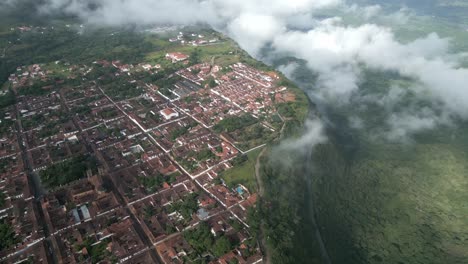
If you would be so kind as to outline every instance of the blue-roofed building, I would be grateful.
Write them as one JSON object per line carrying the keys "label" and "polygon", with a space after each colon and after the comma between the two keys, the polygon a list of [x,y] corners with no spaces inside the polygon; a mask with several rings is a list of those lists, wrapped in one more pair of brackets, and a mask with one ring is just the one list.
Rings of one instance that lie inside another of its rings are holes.
{"label": "blue-roofed building", "polygon": [[236,191],[239,195],[243,195],[244,193],[244,188],[243,190],[242,186],[239,185],[236,189]]}
{"label": "blue-roofed building", "polygon": [[80,221],[80,219],[79,214],[77,209],[76,208],[72,210],[72,214],[74,218],[75,223],[79,223]]}
{"label": "blue-roofed building", "polygon": [[209,216],[209,212],[204,209],[205,208],[200,208],[197,212],[197,216],[200,220],[204,220],[208,218]]}
{"label": "blue-roofed building", "polygon": [[86,205],[83,205],[80,207],[84,220],[87,220],[91,218],[90,213]]}

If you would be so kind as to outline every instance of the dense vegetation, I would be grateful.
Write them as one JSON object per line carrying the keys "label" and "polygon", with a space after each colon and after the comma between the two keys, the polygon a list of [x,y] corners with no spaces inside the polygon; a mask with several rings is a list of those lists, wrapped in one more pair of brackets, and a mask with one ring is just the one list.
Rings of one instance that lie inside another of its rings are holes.
{"label": "dense vegetation", "polygon": [[218,258],[222,256],[229,251],[233,249],[234,244],[230,240],[227,236],[214,237],[207,223],[202,222],[196,229],[184,232],[184,237],[193,248],[197,254],[202,254],[206,252],[211,252],[214,256]]}
{"label": "dense vegetation", "polygon": [[88,255],[83,255],[83,260],[87,259],[89,261],[92,263],[98,263],[104,260],[105,258],[110,257],[111,261],[111,263],[117,263],[117,257],[113,256],[110,256],[110,252],[106,249],[108,244],[108,240],[104,240],[98,241],[91,237],[87,237],[83,242],[82,244],[75,246],[80,250],[85,248],[87,251]]}
{"label": "dense vegetation", "polygon": [[15,244],[19,242],[13,229],[11,225],[7,220],[4,219],[0,221],[0,251],[4,251],[4,250],[9,248]]}
{"label": "dense vegetation", "polygon": [[173,131],[172,131],[170,136],[171,138],[171,140],[175,140],[180,137],[186,135],[193,127],[197,126],[197,123],[193,122],[195,123],[191,123],[183,127],[179,127]]}
{"label": "dense vegetation", "polygon": [[157,175],[147,176],[140,176],[139,179],[140,182],[145,188],[148,192],[153,192],[157,190],[159,188],[163,187],[163,184],[166,183],[170,184],[176,181],[176,179],[175,175],[169,175],[155,174]]}
{"label": "dense vegetation", "polygon": [[95,158],[90,156],[85,155],[81,155],[71,159],[51,166],[44,170],[40,172],[41,182],[46,186],[52,188],[64,185],[74,181],[85,177],[88,170],[91,170],[94,174],[97,170],[97,162]]}
{"label": "dense vegetation", "polygon": [[197,199],[199,195],[198,193],[191,193],[191,194],[187,196],[182,200],[171,205],[170,210],[172,212],[176,211],[181,214],[186,221],[190,221],[192,219],[192,215],[198,210],[198,199]]}
{"label": "dense vegetation", "polygon": [[[411,263],[466,263],[468,242],[466,216],[468,212],[464,204],[468,197],[465,191],[468,185],[466,161],[468,154],[467,147],[468,139],[464,134],[467,124],[458,129],[446,128],[418,135],[415,142],[409,145],[370,142],[360,138],[359,141],[335,142],[319,147],[314,158],[315,168],[313,182],[314,194],[318,207],[318,217],[327,246],[334,261],[338,263]],[[451,134],[452,138],[446,138],[443,134]],[[346,219],[345,224],[339,219]],[[349,149],[351,143],[353,148]]]}
{"label": "dense vegetation", "polygon": [[[327,246],[334,261],[338,263],[416,263],[464,263],[468,257],[466,249],[468,244],[466,215],[468,210],[464,204],[468,197],[464,189],[468,185],[466,161],[468,154],[466,147],[468,140],[461,132],[467,128],[461,130],[442,129],[441,133],[457,133],[456,139],[444,140],[442,134],[436,133],[428,133],[416,143],[410,146],[401,144],[381,144],[359,141],[359,146],[352,152],[345,151],[343,143],[328,144],[318,148],[314,160],[315,167],[313,184],[318,207],[318,217]],[[339,219],[346,219],[345,224]]]}
{"label": "dense vegetation", "polygon": [[64,59],[73,64],[90,64],[96,60],[105,59],[111,61],[117,58],[126,63],[137,63],[142,62],[146,53],[160,49],[160,47],[145,39],[144,35],[140,34],[136,31],[128,30],[123,33],[118,29],[89,29],[83,30],[82,34],[77,34],[77,29],[64,27],[65,26],[57,21],[53,30],[49,28],[42,33],[34,29],[29,32],[22,33],[18,31],[12,31],[6,30],[0,36],[0,41],[5,42],[0,47],[5,48],[5,57],[0,60],[0,83],[4,83],[7,79],[10,73],[14,72],[18,66],[25,65],[30,65],[36,63],[46,63]]}
{"label": "dense vegetation", "polygon": [[222,132],[232,132],[239,129],[255,124],[257,121],[254,117],[249,114],[246,114],[239,117],[229,117],[224,119],[214,126],[214,130],[219,133]]}
{"label": "dense vegetation", "polygon": [[4,93],[6,94],[0,95],[0,109],[3,108],[10,106],[16,103],[16,100],[14,94],[9,90]]}
{"label": "dense vegetation", "polygon": [[4,192],[0,192],[0,208],[3,208],[5,206],[6,202],[6,198],[7,198],[5,193]]}
{"label": "dense vegetation", "polygon": [[319,242],[316,236],[316,228],[313,217],[312,203],[309,199],[310,193],[308,189],[307,178],[307,167],[304,161],[303,153],[286,151],[281,153],[275,151],[263,159],[261,171],[265,190],[265,194],[261,202],[257,218],[260,219],[263,227],[263,232],[270,257],[273,263],[283,264],[288,263],[306,263],[304,260],[311,264],[318,263],[322,263],[322,259]]}

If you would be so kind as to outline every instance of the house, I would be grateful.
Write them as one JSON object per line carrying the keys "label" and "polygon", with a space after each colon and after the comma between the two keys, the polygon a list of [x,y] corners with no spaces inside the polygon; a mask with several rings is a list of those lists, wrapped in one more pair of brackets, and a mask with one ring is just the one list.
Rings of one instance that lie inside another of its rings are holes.
{"label": "house", "polygon": [[212,224],[212,226],[211,230],[210,230],[214,237],[220,236],[219,235],[224,233],[226,230],[224,226],[222,221],[220,221]]}
{"label": "house", "polygon": [[149,64],[145,64],[141,66],[143,67],[142,68],[147,71],[151,70],[153,67]]}
{"label": "house", "polygon": [[168,59],[172,61],[172,63],[175,63],[183,61],[188,59],[189,57],[189,56],[179,52],[174,52],[176,53],[167,53],[166,55],[166,59]]}
{"label": "house", "polygon": [[161,110],[160,113],[166,120],[170,120],[170,119],[179,117],[179,113],[174,110],[171,108],[168,108]]}

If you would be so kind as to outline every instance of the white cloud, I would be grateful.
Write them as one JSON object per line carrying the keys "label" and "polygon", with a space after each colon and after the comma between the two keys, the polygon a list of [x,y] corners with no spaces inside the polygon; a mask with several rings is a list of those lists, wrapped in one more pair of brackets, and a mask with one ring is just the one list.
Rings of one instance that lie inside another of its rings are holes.
{"label": "white cloud", "polygon": [[382,8],[380,5],[376,5],[366,6],[362,7],[356,4],[351,4],[345,11],[345,12],[355,14],[361,15],[361,18],[363,18],[367,20],[374,18],[377,16],[382,15]]}
{"label": "white cloud", "polygon": [[294,56],[307,60],[309,67],[320,74],[319,81],[324,96],[336,100],[347,101],[354,91],[358,91],[360,76],[360,68],[364,65],[370,68],[387,71],[394,71],[406,76],[412,77],[421,82],[426,90],[432,95],[434,100],[441,101],[454,113],[462,117],[468,117],[468,69],[460,68],[458,62],[449,53],[449,40],[441,38],[435,33],[406,44],[399,43],[390,29],[370,24],[353,27],[325,24],[306,32],[286,32],[278,36],[273,40],[274,46],[278,51],[287,52]]}
{"label": "white cloud", "polygon": [[246,13],[247,14],[242,14],[230,23],[227,29],[230,34],[233,38],[238,40],[239,44],[252,54],[256,55],[257,52],[276,36],[275,35],[281,34],[285,31],[285,27],[280,21],[269,15],[262,15]]}
{"label": "white cloud", "polygon": [[55,12],[60,10],[72,13],[77,14],[91,22],[98,23],[114,24],[135,23],[195,23],[200,22],[205,23],[216,24],[234,20],[240,16],[247,13],[270,16],[286,17],[291,15],[308,13],[317,9],[324,8],[341,4],[341,0],[258,0],[254,1],[248,0],[101,0],[98,2],[100,7],[93,11],[89,10],[88,6],[89,0],[48,0],[41,10],[44,12]]}
{"label": "white cloud", "polygon": [[305,133],[300,137],[296,139],[292,139],[283,141],[279,148],[281,152],[281,150],[288,150],[293,151],[306,150],[310,149],[319,144],[323,143],[327,141],[327,137],[325,136],[323,123],[317,119],[313,120],[307,120],[305,124]]}
{"label": "white cloud", "polygon": [[291,79],[292,79],[293,75],[294,72],[298,69],[299,65],[299,64],[295,62],[279,66],[278,70],[282,72],[285,76]]}
{"label": "white cloud", "polygon": [[403,142],[411,140],[412,134],[423,131],[435,128],[440,125],[450,125],[450,120],[448,116],[444,116],[439,115],[430,108],[426,107],[413,112],[407,111],[401,113],[397,112],[392,113],[386,122],[389,127],[383,134],[388,140],[393,141],[403,141]]}

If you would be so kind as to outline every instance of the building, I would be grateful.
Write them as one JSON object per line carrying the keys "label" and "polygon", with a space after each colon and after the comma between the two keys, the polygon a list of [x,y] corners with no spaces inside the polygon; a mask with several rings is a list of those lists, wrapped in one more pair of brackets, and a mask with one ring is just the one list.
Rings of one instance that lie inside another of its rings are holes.
{"label": "building", "polygon": [[170,120],[170,119],[179,117],[179,113],[174,110],[171,108],[168,108],[161,110],[160,113],[166,120]]}
{"label": "building", "polygon": [[174,52],[176,53],[167,53],[166,55],[166,59],[168,59],[172,61],[174,63],[180,62],[188,59],[189,57],[189,56],[179,52]]}

